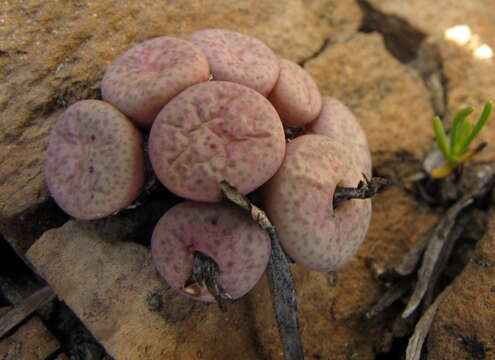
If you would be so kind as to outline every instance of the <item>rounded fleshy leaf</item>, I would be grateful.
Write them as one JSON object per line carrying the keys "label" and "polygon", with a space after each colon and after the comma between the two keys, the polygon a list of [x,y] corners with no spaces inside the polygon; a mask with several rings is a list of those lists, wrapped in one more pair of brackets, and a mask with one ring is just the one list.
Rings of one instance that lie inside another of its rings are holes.
{"label": "rounded fleshy leaf", "polygon": [[283,248],[294,261],[312,270],[324,272],[334,271],[351,259],[364,239],[370,221],[371,211],[371,201],[356,199],[345,201],[334,210],[333,205],[333,197],[337,186],[356,187],[362,176],[350,152],[328,137],[319,135],[305,135],[295,139],[288,144],[283,164],[273,178],[263,186],[263,195],[267,213],[277,230]]}
{"label": "rounded fleshy leaf", "polygon": [[201,301],[214,302],[214,299],[204,284],[198,284],[195,295],[185,291],[183,287],[191,272],[194,260],[194,252],[198,251],[207,255],[215,261],[219,268],[218,280],[226,292],[234,299],[241,297],[254,287],[266,268],[271,250],[269,237],[244,211],[233,205],[226,203],[215,204],[187,201],[177,205],[164,214],[157,224],[152,235],[151,247],[153,259],[156,267],[164,279],[175,289],[188,296]]}
{"label": "rounded fleshy leaf", "polygon": [[372,171],[372,165],[371,156],[366,135],[356,118],[346,105],[334,98],[326,97],[323,100],[323,104],[321,112],[317,119],[309,125],[307,132],[311,133],[323,135],[330,137],[333,141],[341,143],[343,147],[348,147],[355,157],[361,172],[370,178]]}
{"label": "rounded fleshy leaf", "polygon": [[251,192],[272,177],[282,162],[285,150],[285,141],[283,129],[279,116],[268,100],[250,88],[235,83],[216,81],[211,81],[190,87],[171,100],[159,114],[150,132],[149,147],[151,163],[159,180],[170,190],[180,196],[193,200],[215,202],[223,199],[219,182],[225,179],[244,194]]}
{"label": "rounded fleshy leaf", "polygon": [[316,119],[321,110],[322,104],[322,99],[318,88],[312,77],[304,69],[294,62],[284,59],[280,59],[280,74],[274,88],[268,98],[278,112],[283,123],[288,126],[297,128],[302,127]]}
{"label": "rounded fleshy leaf", "polygon": [[277,80],[279,72],[279,67],[278,60],[272,50],[261,41],[253,37],[233,31],[221,29],[206,29],[194,33],[186,39],[192,42],[200,47],[207,56],[211,71],[214,80],[229,81],[244,85],[253,89],[265,96],[271,91]]}
{"label": "rounded fleshy leaf", "polygon": [[107,69],[104,75],[101,86],[103,99],[114,105],[131,118],[140,127],[150,127],[156,116],[166,103],[181,91],[190,86],[208,80],[209,76],[209,68],[206,57],[199,47],[184,40],[168,37],[157,37],[143,42],[135,46],[116,59]]}
{"label": "rounded fleshy leaf", "polygon": [[45,164],[45,178],[50,192],[57,203],[65,212],[78,219],[95,219],[104,217],[129,205],[139,194],[144,182],[145,173],[141,134],[126,117],[110,104],[96,100],[85,100],[73,104],[61,114],[50,135]]}

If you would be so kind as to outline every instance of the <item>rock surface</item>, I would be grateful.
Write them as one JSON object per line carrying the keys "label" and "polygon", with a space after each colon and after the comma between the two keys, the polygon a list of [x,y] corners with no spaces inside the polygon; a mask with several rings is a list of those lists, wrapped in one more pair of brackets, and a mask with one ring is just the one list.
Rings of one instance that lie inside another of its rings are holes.
{"label": "rock surface", "polygon": [[[173,355],[178,359],[190,359],[201,353],[202,359],[283,359],[282,353],[265,277],[247,296],[229,306],[227,313],[221,313],[216,307],[195,302],[177,294],[160,279],[151,262],[149,251],[140,245],[123,240],[139,228],[139,221],[117,217],[90,223],[70,221],[61,228],[48,231],[28,252],[29,259],[62,300],[68,304],[112,356],[118,359],[166,359]],[[312,272],[294,265],[303,341],[308,354],[335,359],[347,359],[351,356],[370,360],[385,333],[383,322],[387,315],[364,321],[362,317],[377,300],[382,292],[380,283],[374,277],[370,262],[388,264],[408,249],[437,219],[397,189],[390,189],[375,200],[375,215],[368,236],[357,257],[340,271],[334,283],[330,275]],[[425,224],[419,229],[414,226],[419,223]],[[383,228],[391,229],[384,233]]]}
{"label": "rock surface", "polygon": [[493,329],[493,320],[495,316],[495,245],[493,241],[495,234],[495,212],[491,211],[487,231],[477,245],[469,263],[459,277],[455,279],[451,290],[440,306],[435,317],[428,340],[428,360],[475,359],[494,359],[495,339]]}
{"label": "rock surface", "polygon": [[382,173],[397,175],[403,175],[411,170],[410,162],[419,162],[430,148],[432,141],[431,119],[434,113],[426,89],[418,73],[402,64],[387,51],[380,35],[376,34],[356,34],[341,42],[331,45],[317,57],[307,62],[305,68],[315,79],[323,96],[335,97],[349,107],[354,114],[367,135],[372,155],[373,166]]}
{"label": "rock surface", "polygon": [[49,331],[38,317],[33,317],[24,324],[11,335],[5,338],[0,341],[0,358],[3,360],[44,360],[58,349],[60,345],[58,341]]}

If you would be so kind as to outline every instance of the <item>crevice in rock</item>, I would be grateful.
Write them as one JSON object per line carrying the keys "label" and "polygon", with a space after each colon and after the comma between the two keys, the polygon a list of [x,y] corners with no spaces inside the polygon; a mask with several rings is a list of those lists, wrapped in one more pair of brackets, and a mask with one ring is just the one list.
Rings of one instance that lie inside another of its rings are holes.
{"label": "crevice in rock", "polygon": [[430,98],[435,115],[436,115],[442,118],[446,112],[447,98],[447,79],[443,71],[443,65],[439,48],[433,38],[426,38],[421,44],[417,54],[417,60],[413,64],[423,79],[424,83],[430,94]]}
{"label": "crevice in rock", "polygon": [[376,9],[366,0],[356,0],[363,13],[363,22],[360,31],[365,32],[371,32],[375,31],[382,34],[387,48],[390,53],[400,61],[404,63],[408,63],[416,58],[419,47],[426,36],[427,35],[415,28],[404,19],[394,15],[389,15],[381,12]]}
{"label": "crevice in rock", "polygon": [[359,31],[367,33],[377,32],[382,35],[387,49],[394,57],[403,63],[416,69],[420,74],[429,93],[434,112],[438,117],[443,117],[445,113],[447,95],[446,92],[446,78],[443,73],[443,68],[439,51],[435,42],[424,33],[412,25],[406,20],[398,16],[384,13],[376,9],[366,0],[356,0],[363,13],[363,22]]}
{"label": "crevice in rock", "polygon": [[62,225],[69,220],[69,216],[62,211],[55,203],[54,201],[50,199],[9,219],[3,219],[0,223],[0,232],[11,245],[18,255],[27,263],[25,257],[25,253],[44,232],[50,229],[58,227]]}
{"label": "crevice in rock", "polygon": [[308,57],[300,61],[299,64],[302,67],[304,67],[307,62],[317,57],[327,49],[330,43],[330,38],[325,38],[322,44],[319,49],[318,49],[312,54]]}

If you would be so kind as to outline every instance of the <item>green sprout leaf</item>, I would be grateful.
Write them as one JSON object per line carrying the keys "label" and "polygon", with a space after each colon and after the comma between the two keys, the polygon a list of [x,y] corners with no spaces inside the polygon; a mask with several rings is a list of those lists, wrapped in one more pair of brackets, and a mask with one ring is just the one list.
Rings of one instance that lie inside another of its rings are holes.
{"label": "green sprout leaf", "polygon": [[443,155],[445,160],[449,162],[448,160],[450,156],[450,151],[448,142],[446,134],[442,123],[439,117],[434,117],[433,122],[433,127],[437,141],[438,146]]}
{"label": "green sprout leaf", "polygon": [[438,146],[443,155],[445,162],[445,166],[433,170],[430,175],[435,178],[440,178],[448,176],[452,171],[461,165],[471,160],[475,154],[479,152],[484,146],[480,147],[473,151],[469,151],[469,146],[479,133],[488,120],[490,116],[493,107],[492,102],[488,101],[485,105],[481,115],[477,122],[474,126],[467,118],[474,110],[471,106],[461,110],[455,115],[449,137],[448,139],[441,121],[437,116],[433,120],[433,127]]}
{"label": "green sprout leaf", "polygon": [[471,143],[474,139],[479,133],[483,127],[487,122],[490,116],[492,109],[493,106],[491,102],[487,102],[484,107],[483,111],[478,121],[474,127],[472,131],[466,139],[461,146],[460,150],[462,154],[466,151]]}
{"label": "green sprout leaf", "polygon": [[466,117],[471,114],[474,110],[474,108],[470,107],[469,107],[459,111],[454,118],[450,135],[450,139],[452,139],[451,144],[450,142],[451,148],[451,150],[453,150],[454,144],[457,142],[459,130],[463,123]]}

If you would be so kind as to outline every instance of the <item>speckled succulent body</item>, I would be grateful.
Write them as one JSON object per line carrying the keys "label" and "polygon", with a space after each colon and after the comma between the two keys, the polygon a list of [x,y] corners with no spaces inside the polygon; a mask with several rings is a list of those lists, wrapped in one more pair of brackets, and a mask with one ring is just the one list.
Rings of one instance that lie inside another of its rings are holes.
{"label": "speckled succulent body", "polygon": [[278,77],[279,71],[278,59],[270,48],[259,40],[250,36],[229,30],[219,29],[206,29],[194,33],[186,39],[199,46],[207,56],[213,78],[215,80],[229,81],[244,85],[253,89],[265,96],[272,90]]}
{"label": "speckled succulent body", "polygon": [[249,291],[257,282],[266,268],[270,254],[270,243],[268,235],[240,209],[228,203],[214,204],[186,201],[169,210],[158,222],[153,233],[151,247],[154,262],[159,272],[171,286],[182,293],[195,299],[210,302],[214,301],[213,297],[205,286],[197,286],[194,293],[184,291],[183,287],[191,272],[194,260],[194,251],[202,252],[212,258],[218,265],[220,272],[218,279],[225,291],[234,299],[241,297]]}
{"label": "speckled succulent body", "polygon": [[200,48],[193,44],[184,40],[168,37],[158,37],[138,44],[116,59],[107,69],[102,81],[102,95],[104,100],[114,105],[131,118],[140,127],[150,127],[156,116],[164,105],[181,91],[194,84],[208,80],[209,74],[209,66],[205,55]]}
{"label": "speckled succulent body", "polygon": [[341,102],[335,98],[325,97],[323,100],[323,105],[319,116],[307,129],[308,133],[324,135],[330,138],[335,142],[341,145],[342,148],[348,148],[354,155],[359,166],[364,174],[369,178],[371,177],[372,167],[371,156],[366,135],[352,112]]}
{"label": "speckled succulent body", "polygon": [[285,150],[285,141],[282,124],[277,113],[268,100],[250,88],[229,82],[210,81],[190,87],[174,98],[159,114],[151,130],[149,142],[150,156],[153,168],[161,182],[170,190],[180,196],[193,200],[213,202],[222,200],[220,181],[227,180],[245,194],[254,190],[269,179],[277,170],[282,162]]}
{"label": "speckled succulent body", "polygon": [[371,213],[371,200],[350,200],[340,204],[334,211],[333,198],[337,185],[355,187],[362,178],[361,171],[350,152],[327,137],[319,135],[304,135],[290,142],[287,146],[286,156],[281,167],[275,175],[263,188],[266,210],[276,228],[283,247],[287,254],[298,263],[310,269],[325,272],[334,271],[343,265],[353,256],[364,239],[369,224]]}
{"label": "speckled succulent body", "polygon": [[48,145],[45,166],[45,179],[51,194],[60,207],[69,214],[78,219],[94,219],[106,216],[130,204],[139,194],[144,182],[144,156],[142,148],[142,136],[127,118],[110,104],[96,100],[85,100],[74,104],[64,111],[53,128]]}
{"label": "speckled succulent body", "polygon": [[268,98],[277,110],[283,123],[288,126],[298,128],[306,125],[317,118],[322,106],[322,99],[318,87],[312,78],[304,69],[294,62],[284,59],[280,59],[280,75],[274,88]]}

